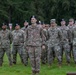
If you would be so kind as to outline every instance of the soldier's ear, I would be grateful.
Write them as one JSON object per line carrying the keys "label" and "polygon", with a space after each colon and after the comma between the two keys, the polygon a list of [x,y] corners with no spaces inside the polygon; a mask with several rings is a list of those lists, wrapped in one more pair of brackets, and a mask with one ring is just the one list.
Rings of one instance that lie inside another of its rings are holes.
{"label": "soldier's ear", "polygon": [[37,18],[36,21],[37,23]]}

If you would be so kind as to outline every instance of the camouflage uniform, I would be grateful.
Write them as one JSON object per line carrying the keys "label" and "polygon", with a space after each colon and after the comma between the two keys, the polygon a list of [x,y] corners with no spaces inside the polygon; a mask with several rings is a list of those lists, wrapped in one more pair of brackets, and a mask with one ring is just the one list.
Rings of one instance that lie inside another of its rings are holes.
{"label": "camouflage uniform", "polygon": [[5,51],[7,55],[8,56],[9,64],[9,65],[13,65],[12,64],[11,51],[10,44],[12,40],[12,36],[10,31],[8,29],[4,30],[1,30],[0,33],[0,66],[1,66],[3,62],[3,58]]}
{"label": "camouflage uniform", "polygon": [[61,55],[60,42],[62,39],[62,34],[59,28],[55,27],[54,28],[50,27],[48,30],[48,42],[47,40],[48,44],[48,64],[51,65],[53,61],[53,50],[55,53],[56,58],[57,57],[59,64],[60,66],[61,62]]}
{"label": "camouflage uniform", "polygon": [[[47,62],[47,43],[45,46],[45,49],[42,49],[41,54],[41,62],[44,64],[48,63]],[[47,30],[45,29],[43,29],[44,34],[46,38],[47,41]]]}
{"label": "camouflage uniform", "polygon": [[60,28],[62,32],[63,39],[61,45],[61,53],[63,58],[63,49],[65,51],[65,55],[66,57],[67,63],[70,63],[70,50],[69,39],[69,35],[70,31],[69,33],[69,28],[65,26],[61,26]]}
{"label": "camouflage uniform", "polygon": [[38,72],[40,71],[40,61],[41,53],[41,49],[42,41],[44,43],[43,39],[44,41],[45,39],[45,37],[41,28],[37,25],[35,26],[30,26],[27,28],[26,35],[26,45],[27,47],[30,60],[31,61],[32,71],[37,73]]}
{"label": "camouflage uniform", "polygon": [[70,55],[71,57],[71,53],[73,57],[73,38],[72,33],[74,26],[74,20],[75,19],[71,18],[69,20],[69,25],[68,26],[70,33],[69,38],[70,50]]}
{"label": "camouflage uniform", "polygon": [[[28,52],[25,44],[24,47],[26,56],[25,61],[26,59],[26,66],[28,64],[28,60],[29,56],[28,58]],[[25,37],[26,37],[26,30],[28,26],[26,27],[21,28],[21,31],[22,29],[25,33]],[[24,44],[26,43],[25,41]],[[25,38],[25,39],[26,39],[27,38]]]}
{"label": "camouflage uniform", "polygon": [[26,60],[25,59],[26,57],[25,56],[24,43],[24,37],[25,39],[24,35],[24,31],[19,29],[20,30],[16,30],[12,31],[13,40],[12,41],[13,45],[12,43],[12,49],[13,59],[13,63],[16,64],[16,61],[17,53],[19,53],[21,60],[24,65],[26,65]]}
{"label": "camouflage uniform", "polygon": [[70,57],[73,56],[73,38],[72,33],[74,26],[72,25],[73,26],[68,25],[69,30],[70,34],[69,35],[69,39],[70,51]]}
{"label": "camouflage uniform", "polygon": [[74,61],[76,65],[76,27],[74,27],[72,32],[73,40],[73,51]]}
{"label": "camouflage uniform", "polygon": [[22,27],[21,30],[26,31],[26,30],[28,26],[26,27]]}

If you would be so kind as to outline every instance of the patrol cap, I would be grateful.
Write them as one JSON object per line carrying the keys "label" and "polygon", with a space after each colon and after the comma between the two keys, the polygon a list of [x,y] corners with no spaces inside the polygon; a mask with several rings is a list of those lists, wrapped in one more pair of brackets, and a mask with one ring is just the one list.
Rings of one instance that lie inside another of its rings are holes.
{"label": "patrol cap", "polygon": [[56,23],[56,19],[52,19],[51,18],[50,23]]}
{"label": "patrol cap", "polygon": [[33,18],[37,19],[38,18],[34,15],[30,17]]}
{"label": "patrol cap", "polygon": [[26,19],[24,22],[28,22]]}
{"label": "patrol cap", "polygon": [[74,21],[74,20],[75,19],[71,18],[70,17],[69,22]]}
{"label": "patrol cap", "polygon": [[63,21],[65,21],[65,19],[60,20]]}
{"label": "patrol cap", "polygon": [[17,22],[15,25],[16,26],[20,26]]}

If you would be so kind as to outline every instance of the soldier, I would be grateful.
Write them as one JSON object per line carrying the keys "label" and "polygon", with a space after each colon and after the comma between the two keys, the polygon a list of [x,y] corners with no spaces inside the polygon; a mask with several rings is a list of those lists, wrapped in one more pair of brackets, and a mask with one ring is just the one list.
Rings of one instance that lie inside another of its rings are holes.
{"label": "soldier", "polygon": [[76,65],[76,27],[74,27],[72,32],[73,40],[73,49],[74,61]]}
{"label": "soldier", "polygon": [[26,66],[25,54],[24,47],[24,37],[25,39],[24,35],[24,31],[20,29],[20,25],[18,24],[16,24],[15,29],[16,30],[12,31],[12,39],[13,37],[12,42],[12,46],[13,50],[12,48],[13,60],[13,64],[16,64],[17,53],[19,53],[22,63]]}
{"label": "soldier", "polygon": [[28,20],[25,20],[24,25],[24,26],[25,27],[21,28],[24,32],[26,30],[29,24],[27,21]]}
{"label": "soldier", "polygon": [[62,19],[61,23],[61,27],[60,28],[62,32],[63,39],[61,43],[61,55],[63,59],[63,52],[65,52],[65,54],[68,66],[70,63],[70,51],[69,38],[70,36],[69,35],[70,31],[69,33],[69,28],[65,25],[66,23],[64,19]]}
{"label": "soldier", "polygon": [[[47,60],[47,47],[46,45],[43,49],[42,47],[41,56],[41,60],[42,64],[46,64]],[[47,33],[46,35],[47,31],[45,28],[45,25],[43,21],[42,26],[42,28],[45,36],[47,37]]]}
{"label": "soldier", "polygon": [[44,45],[45,41],[44,43],[45,40],[45,37],[43,33],[43,30],[38,26],[36,22],[37,22],[37,20],[35,16],[32,16],[31,19],[31,26],[28,27],[26,33],[26,46],[28,50],[29,57],[31,62],[32,70],[32,75],[36,75],[34,74],[39,75],[40,69],[40,64],[41,50],[41,46],[44,47],[43,43]]}
{"label": "soldier", "polygon": [[72,17],[70,20],[69,18],[69,22],[68,26],[70,33],[69,38],[70,50],[70,55],[71,57],[71,53],[73,50],[73,44],[72,40],[73,42],[72,37],[73,39],[72,33],[74,26],[74,19]]}
{"label": "soldier", "polygon": [[42,22],[40,21],[39,20],[38,25],[41,29],[42,27]]}
{"label": "soldier", "polygon": [[60,54],[61,50],[60,47],[60,43],[62,39],[62,34],[59,28],[55,27],[57,26],[56,21],[55,19],[51,19],[51,23],[50,21],[51,25],[51,26],[48,30],[48,62],[49,66],[47,67],[50,67],[53,61],[53,51],[54,51],[56,58],[57,56],[58,62],[58,66],[60,69],[61,65],[61,60],[62,62],[61,57],[61,52]]}
{"label": "soldier", "polygon": [[[23,29],[22,27],[21,29],[26,33],[26,30],[29,25],[30,24],[26,21],[28,20],[25,20],[24,25]],[[26,59],[26,66],[28,63],[28,58],[29,58],[27,49],[25,45],[24,45],[24,49],[25,49],[26,56],[25,61]],[[26,42],[23,43],[25,44]],[[25,35],[26,37],[26,34]]]}
{"label": "soldier", "polygon": [[8,58],[9,61],[9,65],[12,66],[12,61],[11,54],[11,50],[10,46],[12,42],[12,37],[11,32],[7,29],[7,25],[3,23],[2,28],[2,30],[0,32],[0,66],[2,66],[3,62],[4,53],[6,52],[6,54]]}

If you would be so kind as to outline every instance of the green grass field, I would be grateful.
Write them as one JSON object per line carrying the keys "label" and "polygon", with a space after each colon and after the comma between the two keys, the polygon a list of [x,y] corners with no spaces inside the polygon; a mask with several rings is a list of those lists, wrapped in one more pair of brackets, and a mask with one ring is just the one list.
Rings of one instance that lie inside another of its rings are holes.
{"label": "green grass field", "polygon": [[[18,57],[17,61],[17,65],[13,65],[11,68],[8,64],[8,60],[6,56],[5,54],[3,66],[1,67],[0,68],[0,75],[31,75],[31,67],[29,62],[28,66],[24,66],[21,62],[19,56]],[[40,75],[66,75],[67,72],[76,72],[76,66],[75,68],[76,65],[74,63],[72,58],[71,63],[71,64],[72,65],[68,66],[66,64],[65,58],[64,60],[61,68],[58,68],[57,64],[57,60],[53,61],[55,62],[53,63],[51,68],[48,68],[48,67],[47,63],[46,65],[42,65],[41,63],[41,68]]]}

